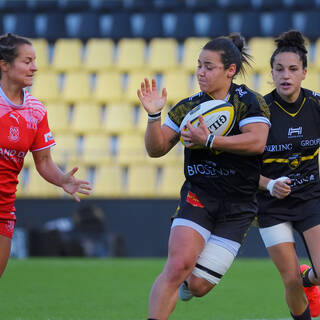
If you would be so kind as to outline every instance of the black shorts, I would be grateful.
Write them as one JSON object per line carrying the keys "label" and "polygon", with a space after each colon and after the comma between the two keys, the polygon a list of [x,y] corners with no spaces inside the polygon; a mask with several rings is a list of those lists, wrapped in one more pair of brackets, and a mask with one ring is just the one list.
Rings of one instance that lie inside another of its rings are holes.
{"label": "black shorts", "polygon": [[281,200],[280,199],[278,203],[282,206],[273,206],[273,207],[262,201],[259,202],[259,206],[262,209],[259,211],[258,218],[259,227],[264,228],[276,225],[282,223],[287,222],[291,222],[294,229],[301,233],[315,226],[320,224],[320,199],[315,198],[305,201],[296,199],[290,202],[295,205],[288,205]]}
{"label": "black shorts", "polygon": [[204,207],[199,200],[194,202],[189,201],[190,191],[186,190],[182,190],[180,203],[173,218],[183,218],[194,222],[208,230],[213,234],[217,236],[241,243],[247,232],[253,220],[257,213],[257,203],[254,201],[242,202],[217,199],[210,201],[210,205]]}

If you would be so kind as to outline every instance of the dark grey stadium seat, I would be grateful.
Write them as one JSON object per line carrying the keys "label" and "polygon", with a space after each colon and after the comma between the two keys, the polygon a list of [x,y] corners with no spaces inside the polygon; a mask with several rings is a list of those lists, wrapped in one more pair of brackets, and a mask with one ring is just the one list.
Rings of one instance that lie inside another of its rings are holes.
{"label": "dark grey stadium seat", "polygon": [[320,10],[315,10],[311,11],[308,11],[304,12],[305,18],[305,22],[304,31],[303,29],[304,34],[309,40],[314,41],[318,39],[319,38],[320,22]]}
{"label": "dark grey stadium seat", "polygon": [[156,37],[163,37],[164,35],[162,13],[160,12],[144,12],[139,16],[141,20],[140,27],[138,28],[131,28],[136,31],[135,32],[134,36],[137,37],[141,37],[147,40],[149,40]]}
{"label": "dark grey stadium seat", "polygon": [[67,36],[66,32],[65,15],[62,13],[52,12],[54,13],[47,13],[45,16],[46,23],[45,24],[46,26],[43,33],[38,35],[40,37],[45,37],[49,42],[54,41],[59,38],[64,38]]}
{"label": "dark grey stadium seat", "polygon": [[261,22],[261,15],[259,12],[253,11],[247,11],[249,12],[244,12],[242,15],[241,27],[240,32],[247,40],[247,38],[256,37],[261,37],[262,35]]}
{"label": "dark grey stadium seat", "polygon": [[80,22],[79,33],[75,36],[84,40],[88,40],[90,38],[98,38],[102,36],[100,30],[100,15],[96,12],[86,12],[88,13],[84,13],[80,14]]}
{"label": "dark grey stadium seat", "polygon": [[208,32],[206,36],[213,37],[215,37],[223,35],[228,35],[229,33],[229,27],[228,14],[224,11],[215,11],[210,14],[210,20]]}
{"label": "dark grey stadium seat", "polygon": [[13,32],[21,36],[32,38],[36,37],[35,22],[35,14],[30,12],[26,12],[28,13],[16,13],[15,16],[16,21],[15,26]]}

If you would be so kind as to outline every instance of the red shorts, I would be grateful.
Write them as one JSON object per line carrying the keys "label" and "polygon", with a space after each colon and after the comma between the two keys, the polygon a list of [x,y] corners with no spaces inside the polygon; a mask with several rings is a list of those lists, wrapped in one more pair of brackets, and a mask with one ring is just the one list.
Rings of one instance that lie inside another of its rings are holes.
{"label": "red shorts", "polygon": [[15,224],[16,221],[11,219],[0,219],[0,235],[5,236],[11,239],[12,239],[14,230]]}

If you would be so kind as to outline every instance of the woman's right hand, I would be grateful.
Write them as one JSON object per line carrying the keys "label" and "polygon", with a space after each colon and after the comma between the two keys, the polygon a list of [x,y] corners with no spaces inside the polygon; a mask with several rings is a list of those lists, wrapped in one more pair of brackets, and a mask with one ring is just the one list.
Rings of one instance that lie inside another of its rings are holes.
{"label": "woman's right hand", "polygon": [[279,178],[274,180],[270,180],[268,184],[267,188],[272,196],[276,197],[278,199],[282,199],[288,196],[291,192],[291,186],[290,188],[291,180],[287,177],[281,177]]}
{"label": "woman's right hand", "polygon": [[139,89],[137,90],[137,94],[144,108],[147,112],[149,114],[156,114],[160,112],[163,108],[166,102],[167,97],[167,93],[165,88],[162,89],[162,94],[160,97],[157,92],[157,87],[155,79],[152,79],[152,88],[150,88],[150,84],[148,79],[146,78],[143,80],[145,81],[141,83],[141,90]]}

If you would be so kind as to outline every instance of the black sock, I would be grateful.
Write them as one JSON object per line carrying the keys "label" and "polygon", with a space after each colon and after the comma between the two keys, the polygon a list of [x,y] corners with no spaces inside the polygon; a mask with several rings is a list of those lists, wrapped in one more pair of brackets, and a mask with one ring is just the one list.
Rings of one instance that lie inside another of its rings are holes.
{"label": "black sock", "polygon": [[306,287],[310,287],[314,286],[314,284],[310,282],[309,275],[308,277],[310,270],[311,272],[311,268],[309,268],[305,273],[304,272],[302,276],[303,282],[303,286]]}
{"label": "black sock", "polygon": [[310,310],[309,309],[309,304],[306,309],[303,313],[304,314],[298,315],[293,315],[291,312],[291,315],[294,320],[311,320]]}

